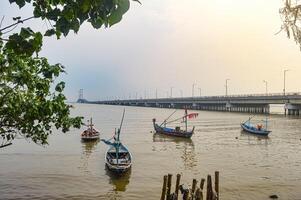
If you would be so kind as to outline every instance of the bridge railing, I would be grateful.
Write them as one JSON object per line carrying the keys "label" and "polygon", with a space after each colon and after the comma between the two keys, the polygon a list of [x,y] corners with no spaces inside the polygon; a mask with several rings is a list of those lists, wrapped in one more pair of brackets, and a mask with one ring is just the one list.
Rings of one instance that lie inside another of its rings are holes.
{"label": "bridge railing", "polygon": [[301,96],[301,92],[287,92],[289,93],[285,93],[285,95],[282,93],[271,93],[265,94],[267,93],[261,94],[253,94],[229,95],[209,96],[205,96],[187,97],[183,97],[165,98],[158,98],[142,99],[144,98],[136,99],[120,99],[114,100],[98,101],[101,102],[111,102],[126,101],[124,102],[137,101],[142,102],[149,101],[164,100],[166,101],[171,99],[176,100],[184,100],[203,99],[217,99],[236,98],[257,97],[263,97],[261,98],[268,97],[272,97],[291,96]]}

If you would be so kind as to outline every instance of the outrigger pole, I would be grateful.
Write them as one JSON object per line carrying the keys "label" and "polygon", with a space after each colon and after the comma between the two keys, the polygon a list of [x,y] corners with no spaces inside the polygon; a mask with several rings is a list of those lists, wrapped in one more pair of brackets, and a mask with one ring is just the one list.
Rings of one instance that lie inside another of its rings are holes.
{"label": "outrigger pole", "polygon": [[161,126],[165,123],[166,125],[166,121],[178,110],[175,110],[172,114],[167,117],[160,125]]}
{"label": "outrigger pole", "polygon": [[248,121],[249,121],[256,116],[254,114],[251,118],[250,116],[249,119],[242,123],[244,124]]}

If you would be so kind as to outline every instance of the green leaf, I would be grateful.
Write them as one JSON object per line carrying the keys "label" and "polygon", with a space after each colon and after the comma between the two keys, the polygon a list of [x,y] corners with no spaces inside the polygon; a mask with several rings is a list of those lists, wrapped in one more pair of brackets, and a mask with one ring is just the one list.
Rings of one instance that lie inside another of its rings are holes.
{"label": "green leaf", "polygon": [[56,33],[55,29],[50,29],[46,31],[44,35],[45,36],[51,36],[55,34]]}
{"label": "green leaf", "polygon": [[28,27],[26,28],[21,28],[20,35],[20,36],[24,38],[28,38],[34,34],[35,33],[31,30],[32,29]]}
{"label": "green leaf", "polygon": [[25,0],[15,0],[15,3],[20,7],[18,8],[22,8],[25,4]]}
{"label": "green leaf", "polygon": [[89,11],[90,7],[91,9],[91,4],[90,0],[83,0],[81,7],[82,12],[85,13],[88,11]]}
{"label": "green leaf", "polygon": [[64,90],[65,86],[65,82],[61,82],[57,84],[55,88],[56,91],[58,92],[62,92]]}
{"label": "green leaf", "polygon": [[113,10],[111,14],[108,19],[109,25],[111,26],[121,21],[122,19],[123,14],[127,12],[130,6],[130,4],[129,0],[121,0],[118,2],[118,6],[117,9]]}

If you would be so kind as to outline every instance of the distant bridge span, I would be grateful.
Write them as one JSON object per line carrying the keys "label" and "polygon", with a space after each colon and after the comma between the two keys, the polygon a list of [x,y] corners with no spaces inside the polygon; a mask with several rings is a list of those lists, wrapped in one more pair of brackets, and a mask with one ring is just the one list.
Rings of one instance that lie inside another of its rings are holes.
{"label": "distant bridge span", "polygon": [[173,108],[183,108],[187,107],[189,108],[202,110],[223,111],[238,112],[261,113],[270,113],[270,104],[284,104],[284,108],[285,114],[292,115],[301,115],[301,93],[290,93],[284,94],[276,93],[274,94],[261,94],[239,95],[217,96],[188,97],[176,98],[165,98],[143,99],[110,100],[104,101],[86,101],[86,103],[104,104],[111,105],[141,106],[148,107]]}

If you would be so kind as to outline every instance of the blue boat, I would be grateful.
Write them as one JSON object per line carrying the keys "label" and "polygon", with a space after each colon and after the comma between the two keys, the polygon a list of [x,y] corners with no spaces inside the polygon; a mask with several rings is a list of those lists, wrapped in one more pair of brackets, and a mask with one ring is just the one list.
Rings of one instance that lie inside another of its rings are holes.
{"label": "blue boat", "polygon": [[124,117],[124,115],[125,111],[124,110],[121,122],[120,127],[117,131],[115,128],[115,134],[111,139],[107,140],[102,139],[101,141],[110,146],[109,147],[105,154],[105,159],[106,167],[113,172],[119,174],[123,173],[127,171],[131,168],[132,162],[132,156],[126,146],[121,143],[120,138],[120,133]]}
{"label": "blue boat", "polygon": [[246,122],[242,123],[241,124],[242,129],[247,132],[250,133],[259,135],[264,136],[268,136],[271,131],[267,129],[268,127],[268,122],[266,118],[265,122],[265,126],[264,128],[262,124],[257,124],[256,126],[252,124],[251,124],[250,120],[252,119],[250,117]]}
{"label": "blue boat", "polygon": [[[191,131],[187,129],[187,119],[189,118],[193,118],[197,117],[198,113],[192,113],[188,114],[187,111],[187,109],[185,109],[185,115],[182,117],[168,122],[167,120],[173,115],[176,111],[171,114],[161,125],[157,125],[155,117],[153,120],[153,124],[155,132],[161,134],[178,137],[191,138],[194,132],[194,126]],[[177,121],[182,119],[185,124],[185,128],[184,130],[182,129],[178,126],[174,128],[170,128],[166,127],[167,124],[173,122]]]}

